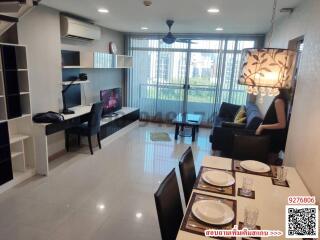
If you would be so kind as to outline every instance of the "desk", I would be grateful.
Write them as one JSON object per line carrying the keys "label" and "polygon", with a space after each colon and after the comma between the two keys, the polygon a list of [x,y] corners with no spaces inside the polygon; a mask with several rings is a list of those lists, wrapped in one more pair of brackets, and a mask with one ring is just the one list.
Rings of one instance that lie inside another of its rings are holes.
{"label": "desk", "polygon": [[[75,114],[64,115],[64,121],[59,123],[43,123],[39,124],[34,122],[34,129],[36,149],[36,172],[41,175],[48,175],[49,171],[48,152],[48,136],[55,133],[60,132],[87,121],[89,114],[91,110],[91,106],[77,106],[69,109],[74,110]],[[135,121],[139,119],[139,109],[133,108],[123,107],[121,110],[117,111],[118,115],[113,117],[105,118],[102,119],[100,124],[101,128],[101,140],[111,135],[121,129],[125,127]]]}
{"label": "desk", "polygon": [[[228,196],[195,189],[194,188],[193,193],[198,193],[225,198],[233,199],[237,201],[237,205],[236,224],[244,220],[244,210],[246,206],[253,205],[259,209],[259,215],[257,225],[261,225],[262,229],[271,230],[281,230],[285,235],[285,207],[287,203],[288,196],[310,196],[308,191],[297,172],[294,168],[288,166],[288,174],[287,179],[291,188],[282,187],[273,185],[270,177],[266,177],[255,175],[250,175],[254,182],[255,199],[250,199],[237,196]],[[227,170],[231,170],[232,159],[224,158],[210,156],[206,156],[202,162],[202,166]],[[208,239],[203,236],[197,235],[180,229],[176,240],[203,240]],[[242,184],[243,178],[249,174],[236,172],[236,191]],[[280,238],[267,238],[270,239],[284,239],[284,235]]]}

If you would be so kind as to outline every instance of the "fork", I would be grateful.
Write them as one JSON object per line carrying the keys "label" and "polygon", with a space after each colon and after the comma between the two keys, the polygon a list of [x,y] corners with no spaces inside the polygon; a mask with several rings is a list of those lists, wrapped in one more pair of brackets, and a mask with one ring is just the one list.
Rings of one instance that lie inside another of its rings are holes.
{"label": "fork", "polygon": [[203,227],[192,223],[188,223],[188,226],[193,228],[197,228],[203,230],[203,231],[207,230],[207,229]]}
{"label": "fork", "polygon": [[[217,187],[215,187],[216,190],[220,192],[225,192],[225,189]],[[201,184],[200,186],[199,184],[200,187],[205,188],[211,188],[205,185]]]}

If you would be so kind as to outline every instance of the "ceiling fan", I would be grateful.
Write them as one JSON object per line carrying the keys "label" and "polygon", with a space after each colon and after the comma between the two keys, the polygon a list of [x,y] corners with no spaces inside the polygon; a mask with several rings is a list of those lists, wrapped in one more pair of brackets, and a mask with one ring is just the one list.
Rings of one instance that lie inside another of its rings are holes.
{"label": "ceiling fan", "polygon": [[166,23],[169,29],[169,31],[166,36],[164,36],[162,40],[167,44],[172,44],[176,42],[188,43],[191,40],[187,38],[177,38],[172,34],[171,29],[174,23],[174,20],[170,20],[170,19],[166,21]]}

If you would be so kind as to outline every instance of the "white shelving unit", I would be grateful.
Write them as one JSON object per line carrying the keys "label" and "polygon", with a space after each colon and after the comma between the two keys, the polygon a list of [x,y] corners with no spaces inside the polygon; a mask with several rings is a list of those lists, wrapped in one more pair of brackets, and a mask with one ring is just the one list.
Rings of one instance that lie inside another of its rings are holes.
{"label": "white shelving unit", "polygon": [[133,58],[131,56],[121,55],[116,55],[116,60],[117,58],[116,64],[116,68],[131,68],[133,63]]}
{"label": "white shelving unit", "polygon": [[61,68],[66,69],[89,69],[93,67],[88,66],[64,66]]}
{"label": "white shelving unit", "polygon": [[[33,125],[31,113],[31,97],[30,93],[31,91],[29,81],[27,61],[27,52],[26,47],[21,45],[5,44],[0,43],[0,46],[9,45],[15,47],[15,51],[17,64],[17,70],[20,99],[20,103],[22,115],[15,118],[8,119],[6,101],[6,93],[3,74],[4,70],[0,61],[0,122],[7,122],[8,126],[10,145],[12,168],[14,179],[0,186],[0,193],[18,184],[34,175],[35,175],[35,150],[33,134]],[[3,59],[0,55],[0,60]]]}
{"label": "white shelving unit", "polygon": [[[86,68],[103,69],[126,68],[131,68],[133,63],[133,59],[132,56],[122,55],[109,54],[108,52],[99,51],[95,51],[87,52],[82,51],[81,53],[80,51],[80,66],[77,67],[73,66],[65,66],[62,68]],[[82,66],[87,66],[85,67]]]}
{"label": "white shelving unit", "polygon": [[72,83],[72,81],[64,81],[63,80],[62,85],[69,85],[71,82],[73,85],[78,84],[86,84],[91,82],[89,80],[83,81],[79,81],[81,80],[77,81],[76,81]]}

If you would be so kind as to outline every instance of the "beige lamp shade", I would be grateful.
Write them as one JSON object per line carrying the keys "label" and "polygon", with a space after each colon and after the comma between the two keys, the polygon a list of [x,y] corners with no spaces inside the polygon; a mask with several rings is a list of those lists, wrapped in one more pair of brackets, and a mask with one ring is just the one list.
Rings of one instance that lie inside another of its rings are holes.
{"label": "beige lamp shade", "polygon": [[239,81],[239,84],[248,85],[248,93],[252,93],[256,95],[259,93],[263,96],[267,94],[271,96],[278,95],[280,89],[290,89],[295,70],[296,58],[297,55],[295,51],[284,49],[265,48],[263,49],[244,49],[242,54],[242,58]]}

